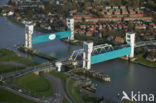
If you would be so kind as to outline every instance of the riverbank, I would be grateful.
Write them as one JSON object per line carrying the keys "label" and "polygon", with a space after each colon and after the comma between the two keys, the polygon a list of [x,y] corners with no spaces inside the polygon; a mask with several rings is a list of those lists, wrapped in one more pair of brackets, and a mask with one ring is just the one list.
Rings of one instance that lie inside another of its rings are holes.
{"label": "riverbank", "polygon": [[75,77],[71,76],[70,76],[66,74],[59,72],[53,71],[51,72],[50,73],[50,74],[57,77],[61,79],[65,92],[70,99],[70,101],[71,99],[73,103],[101,103],[99,102],[103,99],[101,97],[97,96],[92,97],[86,94],[82,93],[82,85],[79,80],[75,79],[72,79]]}
{"label": "riverbank", "polygon": [[38,52],[35,50],[26,48],[23,46],[18,46],[18,50],[24,53],[37,56],[44,59],[51,61],[55,61],[59,59],[56,59],[58,58],[52,57],[43,53]]}
{"label": "riverbank", "polygon": [[[99,42],[97,39],[89,37],[88,38],[81,36],[75,36],[76,39],[78,39],[76,42],[74,41],[63,40],[64,42],[72,45],[81,45],[82,46],[83,45],[83,41],[78,41],[81,40],[89,40],[90,39],[94,41],[96,45],[97,44],[105,42],[103,41]],[[156,64],[154,61],[154,63],[150,62],[145,59],[141,58],[139,58],[135,61],[133,62],[139,64],[152,68],[156,68],[156,65],[153,64]],[[12,17],[7,17],[9,21],[10,21],[16,24],[24,27],[24,24],[21,23],[14,18]],[[37,31],[46,32],[44,33],[48,32],[40,28],[36,27],[35,27]]]}
{"label": "riverbank", "polygon": [[0,49],[0,74],[8,73],[22,70],[26,68],[28,66],[34,66],[38,64],[39,63],[35,63],[37,62],[30,60],[32,59],[25,58],[8,49]]}
{"label": "riverbank", "polygon": [[21,23],[14,18],[9,16],[5,17],[11,22],[19,26],[25,27],[25,25]]}
{"label": "riverbank", "polygon": [[[14,18],[10,16],[5,17],[11,22],[19,26],[24,27],[25,27],[25,24],[22,23],[18,21]],[[34,30],[44,33],[50,33],[50,31],[48,30],[43,29],[39,27],[36,26],[35,25]]]}
{"label": "riverbank", "polygon": [[156,62],[151,62],[147,60],[144,58],[143,59],[143,54],[140,54],[136,56],[136,60],[132,62],[139,64],[152,68],[155,68],[156,70]]}
{"label": "riverbank", "polygon": [[128,61],[132,63],[133,63],[145,66],[147,67],[156,69],[156,62],[151,62],[142,57],[143,55],[144,54],[140,54],[136,56],[136,58],[129,59],[126,57],[121,57],[120,59]]}

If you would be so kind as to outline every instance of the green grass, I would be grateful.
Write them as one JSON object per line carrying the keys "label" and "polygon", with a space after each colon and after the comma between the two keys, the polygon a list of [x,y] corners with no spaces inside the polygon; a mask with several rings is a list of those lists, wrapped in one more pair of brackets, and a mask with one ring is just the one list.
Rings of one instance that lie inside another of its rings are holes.
{"label": "green grass", "polygon": [[[12,51],[7,49],[1,49],[0,52],[0,62],[14,62],[26,65],[27,66],[32,66],[37,65],[37,63],[29,59],[22,57],[18,55]],[[11,65],[0,65],[0,74],[12,72],[17,71],[24,69],[24,68],[19,67]]]}
{"label": "green grass", "polygon": [[1,80],[0,82],[0,86],[3,86],[3,82]]}
{"label": "green grass", "polygon": [[66,98],[63,98],[63,103],[69,103]]}
{"label": "green grass", "polygon": [[7,49],[1,49],[0,52],[0,62],[7,61],[11,61],[23,64],[30,66],[36,65],[37,63],[29,59],[19,56],[12,51]]}
{"label": "green grass", "polygon": [[[71,93],[71,96],[72,94],[73,98],[75,98],[75,100],[79,103],[84,103],[83,99],[81,98],[80,93],[81,85],[79,85],[75,87],[74,84],[75,80],[70,80],[69,83],[69,89]],[[64,87],[66,93],[68,94],[66,91],[66,86],[67,78],[70,78],[68,76],[60,72],[52,71],[51,73],[52,75],[57,77],[61,79],[63,83]],[[87,96],[84,100],[85,100],[85,103],[93,103],[91,102],[87,99],[86,100]],[[68,103],[68,102],[64,97],[63,103]]]}
{"label": "green grass", "polygon": [[[97,102],[98,101],[97,98],[93,98],[86,96],[83,98],[81,98],[80,93],[81,85],[79,85],[75,87],[74,84],[75,80],[70,80],[69,83],[69,89],[71,93],[71,94],[75,99],[78,103],[98,103]],[[67,94],[66,90],[66,86],[67,78],[70,78],[68,76],[60,72],[53,71],[49,73],[53,74],[52,75],[57,77],[61,79],[63,83],[65,91]],[[69,103],[66,99],[65,97],[63,100],[63,103]],[[95,100],[96,102],[94,102]],[[89,100],[90,99],[92,100]],[[93,99],[93,102],[92,101]]]}
{"label": "green grass", "polygon": [[[70,96],[68,94],[66,89],[67,78],[69,78],[70,77],[60,72],[54,71],[50,72],[51,75],[53,75],[53,76],[60,78],[63,84],[63,86],[66,94],[67,94],[68,97]],[[64,102],[66,103],[64,99]],[[66,100],[67,101],[67,100]],[[67,103],[68,103],[68,102]]]}
{"label": "green grass", "polygon": [[0,88],[0,102],[4,102],[13,103],[36,103],[36,102],[26,99],[25,98],[12,93],[13,92],[10,92],[6,90]]}
{"label": "green grass", "polygon": [[85,102],[86,103],[100,103],[101,99],[102,98],[94,97],[90,97],[87,95],[85,95],[84,94],[83,99]]}
{"label": "green grass", "polygon": [[11,78],[10,80],[9,78],[8,85],[11,86],[12,86],[14,79],[15,78]]}
{"label": "green grass", "polygon": [[53,92],[53,88],[49,80],[46,79],[42,76],[36,75],[32,73],[30,74],[28,74],[18,78],[17,79],[15,83],[15,87],[17,88],[21,88],[25,90],[27,90],[28,93],[41,97],[46,97],[51,96]]}
{"label": "green grass", "polygon": [[[73,84],[74,84],[74,80],[70,80],[72,81],[69,81],[69,90],[70,90],[72,95],[78,103],[83,103],[83,102],[79,94],[80,94],[80,90],[81,86],[74,87]],[[52,71],[51,73],[52,75],[57,77],[61,79],[63,83],[66,94],[68,94],[66,90],[66,84],[68,76],[60,72]],[[68,97],[69,97],[69,96],[68,95]]]}
{"label": "green grass", "polygon": [[57,77],[64,81],[67,81],[65,80],[69,77],[68,76],[60,72],[54,71],[50,72],[51,75],[52,73],[52,75]]}
{"label": "green grass", "polygon": [[[70,77],[60,72],[55,71],[51,71],[53,72],[50,72],[50,74],[56,77],[60,78],[63,84],[64,89],[67,95],[68,95],[66,89],[66,85],[67,79],[68,78]],[[70,96],[68,96],[68,97],[69,97]]]}
{"label": "green grass", "polygon": [[156,62],[151,62],[147,60],[144,58],[143,59],[143,54],[140,54],[136,56],[136,58],[135,62],[138,63],[148,66],[152,67],[156,67]]}
{"label": "green grass", "polygon": [[39,52],[36,52],[36,50],[25,48],[25,47],[21,45],[22,46],[18,46],[18,50],[27,54],[28,54],[40,57],[41,58],[53,61],[56,61],[57,59],[57,58],[49,56],[49,55]]}
{"label": "green grass", "polygon": [[135,103],[137,102],[126,100],[126,99],[121,102],[123,103]]}
{"label": "green grass", "polygon": [[74,84],[75,80],[70,80],[69,83],[69,89],[71,93],[71,94],[75,99],[78,103],[84,103],[84,102],[81,97],[80,94],[80,92],[81,86],[79,85],[75,87]]}
{"label": "green grass", "polygon": [[17,66],[4,65],[0,65],[0,74],[12,72],[14,71],[18,71],[23,69],[25,68],[15,67]]}

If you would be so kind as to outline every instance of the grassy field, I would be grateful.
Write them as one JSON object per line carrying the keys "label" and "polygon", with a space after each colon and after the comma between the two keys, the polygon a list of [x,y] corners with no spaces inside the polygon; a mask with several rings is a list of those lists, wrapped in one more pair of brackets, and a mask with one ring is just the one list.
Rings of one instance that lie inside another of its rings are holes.
{"label": "grassy field", "polygon": [[23,64],[30,66],[38,64],[37,63],[29,59],[27,59],[23,57],[19,56],[12,51],[7,49],[1,49],[0,52],[0,62],[7,61],[11,61]]}
{"label": "grassy field", "polygon": [[[54,76],[60,78],[63,84],[64,89],[68,97],[69,97],[69,96],[66,89],[67,78],[68,78],[70,77],[60,72],[52,71],[53,72],[49,72]],[[65,99],[67,98],[64,98],[63,103],[67,103],[69,102]]]}
{"label": "grassy field", "polygon": [[[75,86],[74,87],[75,80],[70,80],[69,83],[69,89],[71,93],[71,94],[75,99],[78,103],[99,103],[97,102],[98,100],[96,98],[91,98],[87,96],[84,96],[84,98],[81,97],[80,94],[81,85]],[[64,84],[64,88],[66,93],[67,93],[65,87],[66,89],[66,84],[67,78],[70,78],[68,76],[60,72],[52,71],[51,73],[52,75],[57,77],[61,79]],[[68,102],[64,97],[63,103],[68,103]],[[92,102],[93,99],[95,100],[93,101]],[[89,100],[90,98],[91,100]]]}
{"label": "grassy field", "polygon": [[69,103],[66,98],[63,98],[63,103]]}
{"label": "grassy field", "polygon": [[57,77],[64,81],[67,81],[65,80],[69,77],[68,76],[60,72],[53,71],[49,73],[53,74],[52,75]]}
{"label": "grassy field", "polygon": [[78,103],[84,103],[84,102],[81,97],[80,95],[80,91],[81,87],[80,85],[76,86],[74,86],[75,81],[74,80],[70,80],[69,83],[69,89],[71,93],[71,94],[75,99]]}
{"label": "grassy field", "polygon": [[90,97],[87,95],[85,95],[82,97],[85,102],[86,103],[100,103],[101,99],[102,98]]}
{"label": "grassy field", "polygon": [[143,59],[143,54],[140,54],[136,56],[136,58],[135,62],[138,63],[148,66],[152,67],[156,67],[156,62],[151,62],[147,60],[144,58]]}
{"label": "grassy field", "polygon": [[4,65],[0,65],[0,74],[6,73],[14,71],[18,70],[16,71],[20,70],[24,69],[16,66]]}
{"label": "grassy field", "polygon": [[81,95],[80,91],[82,87],[81,86],[81,85],[74,86],[76,85],[74,85],[75,81],[76,80],[72,80],[70,81],[69,82],[69,88],[72,95],[78,103],[100,103],[100,98],[92,97],[87,96],[89,95],[85,95],[81,96],[80,93]]}
{"label": "grassy field", "polygon": [[53,92],[53,88],[49,80],[45,79],[43,76],[39,76],[32,73],[30,74],[24,75],[24,76],[17,78],[15,85],[16,88],[21,88],[28,91],[29,93],[40,97],[46,97],[51,96]]}
{"label": "grassy field", "polygon": [[3,103],[1,102],[10,103],[36,103],[36,102],[29,100],[17,95],[10,92],[6,90],[0,88],[0,102]]}
{"label": "grassy field", "polygon": [[137,103],[132,101],[127,100],[123,100],[122,103]]}
{"label": "grassy field", "polygon": [[[37,65],[37,63],[29,59],[22,57],[18,55],[12,51],[7,49],[1,49],[0,52],[0,62],[14,62],[26,65],[26,66],[30,66]],[[5,73],[7,73],[16,71],[24,69],[24,68],[19,67],[12,65],[0,65],[0,74]]]}

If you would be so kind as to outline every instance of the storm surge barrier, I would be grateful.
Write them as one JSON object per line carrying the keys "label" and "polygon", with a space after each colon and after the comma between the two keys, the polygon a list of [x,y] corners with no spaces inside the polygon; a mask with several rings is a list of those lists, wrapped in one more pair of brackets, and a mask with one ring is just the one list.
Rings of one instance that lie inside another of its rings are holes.
{"label": "storm surge barrier", "polygon": [[55,40],[67,38],[70,40],[74,40],[74,19],[72,18],[68,18],[67,17],[66,22],[68,29],[67,31],[53,33],[40,35],[41,36],[34,36],[33,38],[34,24],[32,23],[26,24],[25,27],[25,47],[31,49],[33,44],[36,44],[50,41]]}

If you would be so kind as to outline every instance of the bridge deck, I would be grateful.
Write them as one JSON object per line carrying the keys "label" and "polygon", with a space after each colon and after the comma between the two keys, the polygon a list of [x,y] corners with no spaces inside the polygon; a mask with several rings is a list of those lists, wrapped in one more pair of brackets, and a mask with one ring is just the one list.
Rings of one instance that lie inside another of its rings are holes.
{"label": "bridge deck", "polygon": [[91,58],[91,64],[95,64],[101,62],[113,59],[124,56],[129,55],[131,52],[131,48],[129,45],[128,47],[124,47],[124,48],[117,49],[103,53],[97,54],[98,55],[93,55]]}

